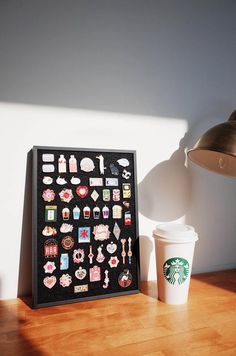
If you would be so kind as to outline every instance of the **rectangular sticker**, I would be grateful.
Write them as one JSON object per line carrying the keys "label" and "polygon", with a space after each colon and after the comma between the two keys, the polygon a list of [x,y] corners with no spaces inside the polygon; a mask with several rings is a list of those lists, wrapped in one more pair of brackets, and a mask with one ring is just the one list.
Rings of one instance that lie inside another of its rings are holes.
{"label": "rectangular sticker", "polygon": [[118,178],[106,178],[105,182],[106,186],[118,186]]}
{"label": "rectangular sticker", "polygon": [[86,284],[87,285],[82,285],[74,286],[74,293],[87,292],[88,290],[88,285]]}
{"label": "rectangular sticker", "polygon": [[103,178],[89,178],[89,185],[92,186],[103,186]]}
{"label": "rectangular sticker", "polygon": [[54,162],[54,154],[52,154],[46,153],[42,155],[42,158],[43,162]]}

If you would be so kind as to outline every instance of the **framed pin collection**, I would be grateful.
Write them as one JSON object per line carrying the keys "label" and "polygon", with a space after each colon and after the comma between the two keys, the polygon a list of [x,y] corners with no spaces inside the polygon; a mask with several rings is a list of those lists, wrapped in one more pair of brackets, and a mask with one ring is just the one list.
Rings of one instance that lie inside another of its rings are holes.
{"label": "framed pin collection", "polygon": [[98,298],[102,298],[139,292],[139,255],[138,232],[137,186],[136,177],[136,152],[132,151],[46,147],[37,146],[33,148],[33,308],[69,303]]}

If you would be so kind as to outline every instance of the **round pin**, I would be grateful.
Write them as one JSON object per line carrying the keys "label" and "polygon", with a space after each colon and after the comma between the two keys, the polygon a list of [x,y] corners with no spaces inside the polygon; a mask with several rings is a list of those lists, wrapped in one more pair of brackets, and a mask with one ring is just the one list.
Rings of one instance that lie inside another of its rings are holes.
{"label": "round pin", "polygon": [[119,285],[123,288],[126,288],[130,286],[132,282],[132,276],[128,269],[126,269],[119,275],[118,280]]}
{"label": "round pin", "polygon": [[86,157],[84,158],[80,161],[80,166],[81,170],[86,171],[84,172],[89,172],[93,171],[95,167],[94,163],[91,158]]}
{"label": "round pin", "polygon": [[71,249],[74,245],[74,240],[71,236],[67,236],[63,238],[61,243],[63,248],[66,250],[67,250]]}

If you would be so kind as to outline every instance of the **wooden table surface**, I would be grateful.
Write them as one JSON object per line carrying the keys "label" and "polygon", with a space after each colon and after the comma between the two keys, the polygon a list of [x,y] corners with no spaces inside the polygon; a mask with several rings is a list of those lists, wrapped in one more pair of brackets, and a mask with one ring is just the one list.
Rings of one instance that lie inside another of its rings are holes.
{"label": "wooden table surface", "polygon": [[32,310],[27,304],[27,300],[0,301],[0,356],[29,355],[121,355],[189,355],[236,355],[236,270],[227,271],[197,275],[192,277],[188,304],[179,306],[167,305],[157,300],[156,282],[142,282],[142,292],[138,294],[40,309]]}

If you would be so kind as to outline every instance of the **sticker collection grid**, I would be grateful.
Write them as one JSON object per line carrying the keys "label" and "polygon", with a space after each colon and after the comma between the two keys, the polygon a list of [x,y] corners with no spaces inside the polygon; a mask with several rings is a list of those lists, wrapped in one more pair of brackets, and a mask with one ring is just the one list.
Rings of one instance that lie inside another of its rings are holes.
{"label": "sticker collection grid", "polygon": [[93,298],[119,294],[137,292],[139,288],[138,263],[139,264],[137,230],[135,168],[135,160],[133,152],[78,150],[46,147],[48,148],[34,148],[34,158],[36,170],[36,182],[37,202],[36,225],[37,235],[34,241],[36,250],[34,263],[37,281],[34,293],[34,307],[40,306]]}

